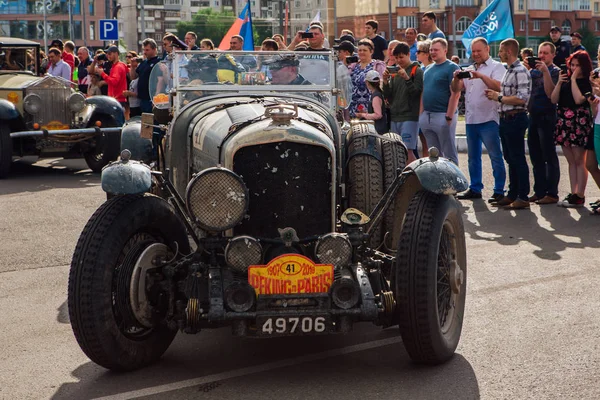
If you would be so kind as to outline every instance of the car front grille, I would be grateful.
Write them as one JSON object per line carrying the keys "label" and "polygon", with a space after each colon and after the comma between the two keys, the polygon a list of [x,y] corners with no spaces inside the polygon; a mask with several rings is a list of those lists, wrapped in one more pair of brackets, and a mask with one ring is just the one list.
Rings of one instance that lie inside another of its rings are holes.
{"label": "car front grille", "polygon": [[33,116],[29,116],[28,122],[33,123],[38,123],[42,126],[46,126],[49,122],[57,122],[66,125],[71,125],[72,114],[67,105],[67,101],[72,92],[70,88],[55,88],[57,87],[47,88],[34,87],[26,91],[26,95],[33,94],[37,94],[42,100],[43,106],[41,112]]}
{"label": "car front grille", "polygon": [[238,150],[234,157],[234,171],[242,177],[249,190],[249,207],[248,214],[241,224],[234,228],[235,235],[248,235],[256,237],[278,237],[278,228],[293,227],[300,238],[330,232],[332,223],[331,196],[332,178],[331,155],[324,147],[288,142],[280,142],[246,147]]}

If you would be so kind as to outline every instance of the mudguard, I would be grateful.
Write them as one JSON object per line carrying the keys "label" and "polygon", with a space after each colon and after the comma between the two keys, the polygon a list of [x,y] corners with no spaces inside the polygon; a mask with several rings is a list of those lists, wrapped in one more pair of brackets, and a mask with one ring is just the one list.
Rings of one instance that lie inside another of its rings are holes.
{"label": "mudguard", "polygon": [[123,127],[121,133],[121,150],[128,149],[131,153],[131,157],[132,159],[141,161],[148,164],[152,161],[154,157],[152,140],[141,137],[141,117],[134,117],[127,122]]}
{"label": "mudguard", "polygon": [[[439,157],[431,156],[427,158],[422,158],[414,161],[406,167],[414,172],[423,188],[428,191],[438,194],[443,194],[450,195],[467,190],[468,186],[468,180],[456,164],[445,158]],[[435,154],[437,150],[432,148]]]}
{"label": "mudguard", "polygon": [[136,194],[148,192],[150,190],[152,182],[150,167],[137,161],[124,160],[111,163],[102,170],[101,177],[101,187],[105,192],[118,195],[129,194]]}
{"label": "mudguard", "polygon": [[124,111],[120,103],[115,99],[111,97],[107,96],[93,96],[86,99],[86,103],[92,106],[93,108],[88,121],[83,121],[87,124],[91,119],[93,121],[95,117],[99,114],[107,115],[115,121],[118,126],[124,125],[125,121]]}
{"label": "mudguard", "polygon": [[19,117],[20,115],[14,104],[4,99],[0,99],[0,121],[5,121],[15,119]]}

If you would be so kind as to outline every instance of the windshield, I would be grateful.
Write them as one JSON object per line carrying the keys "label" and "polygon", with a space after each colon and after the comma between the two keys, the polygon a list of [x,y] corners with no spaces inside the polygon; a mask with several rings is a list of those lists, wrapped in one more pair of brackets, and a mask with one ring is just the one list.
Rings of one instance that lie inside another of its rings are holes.
{"label": "windshield", "polygon": [[34,59],[35,49],[33,48],[21,48],[23,47],[15,48],[6,47],[4,48],[0,48],[0,71],[23,71],[36,72],[35,57]]}
{"label": "windshield", "polygon": [[150,80],[150,88],[155,107],[171,107],[169,94],[173,88],[177,92],[176,101],[172,106],[178,108],[200,97],[230,92],[258,95],[273,95],[279,93],[292,94],[316,100],[334,111],[336,106],[337,96],[333,89],[341,85],[336,85],[337,62],[330,51],[275,52],[271,51],[250,52],[234,51],[186,51],[176,53],[154,67]]}

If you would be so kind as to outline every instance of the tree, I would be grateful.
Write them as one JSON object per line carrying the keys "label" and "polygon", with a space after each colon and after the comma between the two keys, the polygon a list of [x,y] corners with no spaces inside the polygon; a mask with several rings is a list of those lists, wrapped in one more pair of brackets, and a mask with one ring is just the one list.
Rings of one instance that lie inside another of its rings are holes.
{"label": "tree", "polygon": [[592,60],[596,59],[598,43],[593,33],[587,28],[582,28],[577,31],[582,35],[582,44],[586,49]]}
{"label": "tree", "polygon": [[191,21],[179,21],[176,26],[178,37],[183,39],[186,32],[190,31],[195,32],[198,36],[198,44],[201,39],[207,38],[212,40],[216,47],[218,46],[236,18],[233,13],[229,11],[219,12],[215,12],[210,8],[201,9],[201,10],[193,16]]}

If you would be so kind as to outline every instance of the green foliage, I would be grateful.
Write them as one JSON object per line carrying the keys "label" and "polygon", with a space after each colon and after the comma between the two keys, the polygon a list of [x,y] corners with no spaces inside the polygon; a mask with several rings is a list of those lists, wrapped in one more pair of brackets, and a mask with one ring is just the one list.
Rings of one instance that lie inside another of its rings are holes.
{"label": "green foliage", "polygon": [[582,36],[582,44],[586,49],[592,60],[596,59],[597,53],[598,42],[596,38],[593,33],[588,28],[585,28],[577,30]]}
{"label": "green foliage", "polygon": [[236,18],[232,11],[214,12],[212,8],[206,8],[201,10],[193,16],[191,21],[181,21],[176,24],[177,32],[177,36],[183,40],[186,32],[190,31],[195,32],[198,36],[197,45],[199,45],[200,41],[205,38],[211,39],[217,47],[219,45],[223,37],[227,32]]}
{"label": "green foliage", "polygon": [[[186,32],[190,31],[195,32],[198,36],[197,45],[199,45],[200,41],[205,38],[211,39],[217,47],[233,23],[236,17],[232,11],[216,12],[211,8],[206,8],[201,10],[193,16],[192,21],[179,21],[176,26],[177,31],[176,33],[179,38],[183,40]],[[268,20],[253,20],[253,25],[254,41],[255,47],[260,47],[262,40],[272,36],[272,25]]]}

